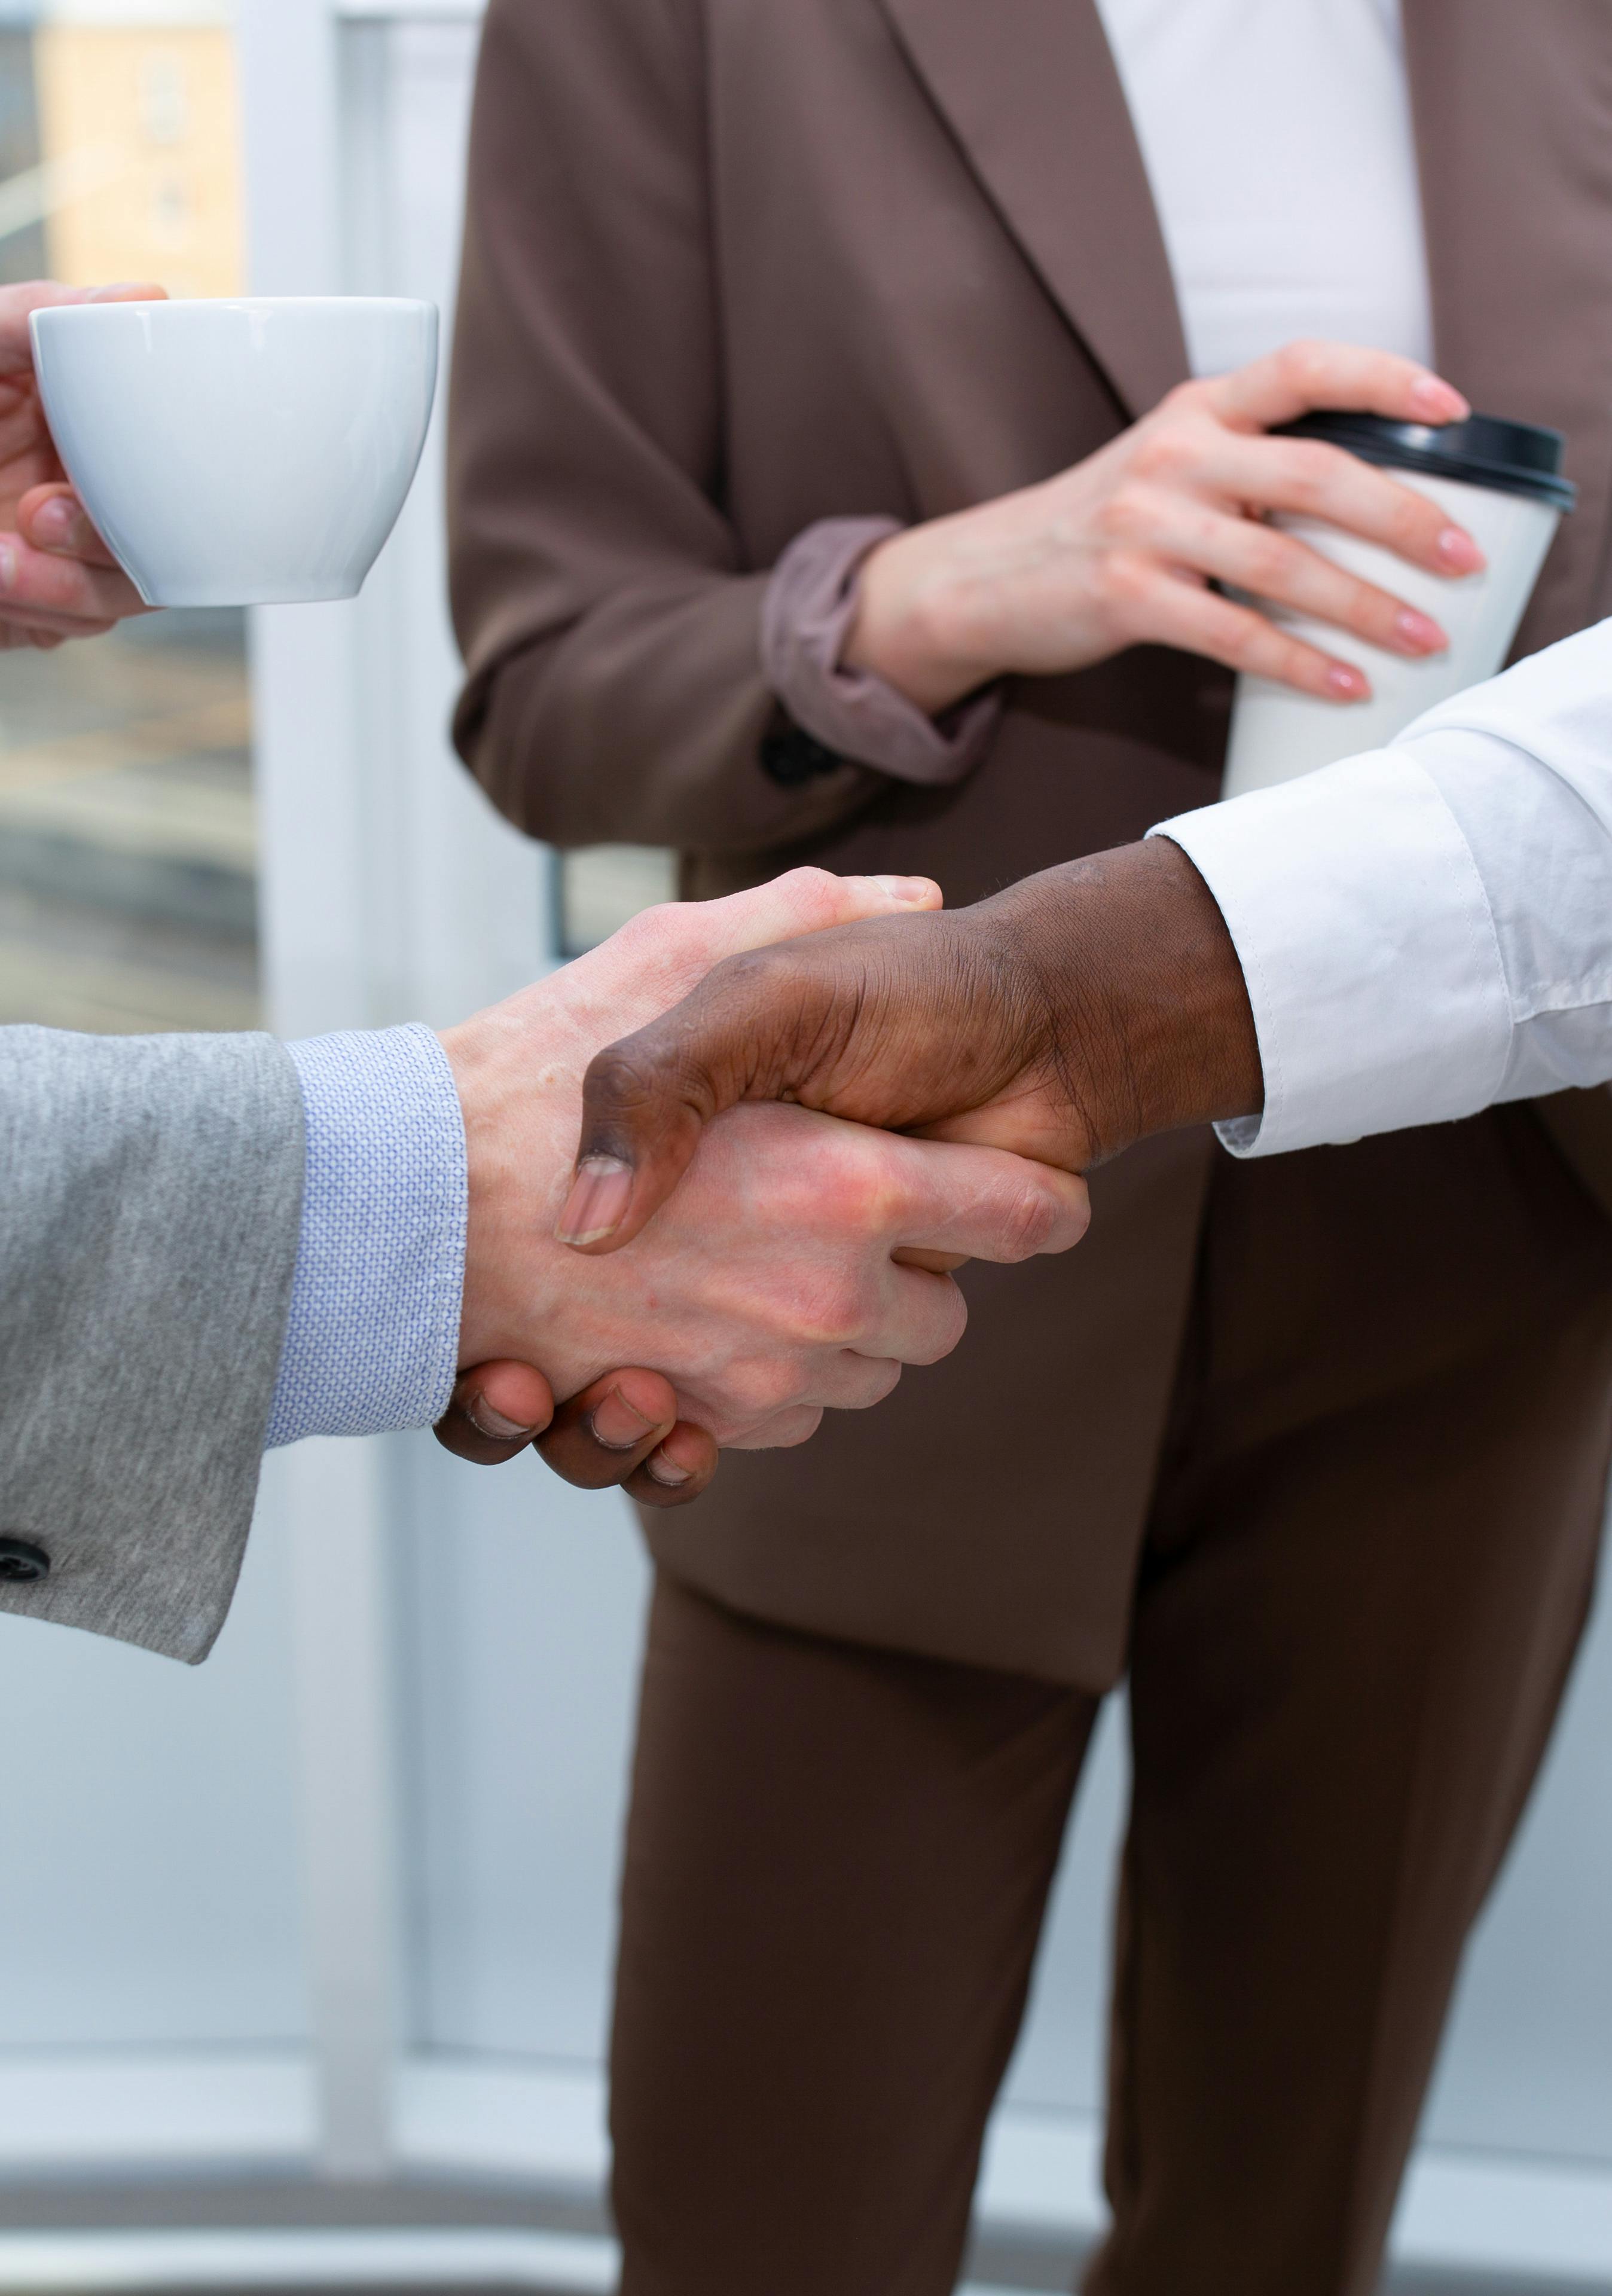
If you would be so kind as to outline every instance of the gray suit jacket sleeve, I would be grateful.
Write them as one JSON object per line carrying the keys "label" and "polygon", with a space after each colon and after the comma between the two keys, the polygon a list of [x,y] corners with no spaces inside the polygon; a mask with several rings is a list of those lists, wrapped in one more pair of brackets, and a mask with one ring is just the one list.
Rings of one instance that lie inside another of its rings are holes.
{"label": "gray suit jacket sleeve", "polygon": [[302,1100],[293,1064],[274,1039],[256,1035],[112,1039],[0,1028],[0,1538],[44,1551],[49,1575],[19,1584],[0,1579],[0,1608],[115,1636],[193,1663],[207,1655],[229,1607],[250,1522],[264,1434],[282,1351],[299,1231],[304,1163]]}

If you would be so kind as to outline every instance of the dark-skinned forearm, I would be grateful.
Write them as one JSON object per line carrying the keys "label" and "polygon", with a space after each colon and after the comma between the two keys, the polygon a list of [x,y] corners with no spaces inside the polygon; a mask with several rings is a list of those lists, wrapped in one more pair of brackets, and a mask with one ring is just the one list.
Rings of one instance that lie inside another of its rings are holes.
{"label": "dark-skinned forearm", "polygon": [[1107,851],[1038,873],[953,920],[986,931],[1043,1007],[1046,1041],[1055,1053],[1067,1096],[1086,1135],[1080,1162],[1095,1162],[1152,1132],[1256,1113],[1263,1104],[1264,1085],[1254,1021],[1240,966],[1220,910],[1201,877],[1179,847],[1161,837]]}

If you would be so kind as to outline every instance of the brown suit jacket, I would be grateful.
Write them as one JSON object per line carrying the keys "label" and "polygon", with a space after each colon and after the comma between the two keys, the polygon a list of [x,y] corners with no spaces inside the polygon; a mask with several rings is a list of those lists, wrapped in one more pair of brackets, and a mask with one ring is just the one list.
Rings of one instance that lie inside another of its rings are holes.
{"label": "brown suit jacket", "polygon": [[[691,891],[724,891],[806,857],[844,871],[921,870],[964,903],[1050,863],[1125,840],[1217,793],[1231,681],[1194,657],[1141,648],[1078,676],[1015,685],[991,758],[961,787],[921,791],[854,765],[783,787],[757,761],[776,712],[757,660],[758,609],[771,564],[803,527],[832,514],[929,518],[1041,479],[1092,453],[1187,373],[1169,267],[1118,79],[1092,0],[491,0],[475,121],[451,443],[454,603],[470,668],[457,736],[478,776],[512,820],[561,846],[618,839],[680,846]],[[1149,1144],[1095,1176],[1092,1234],[1068,1260],[970,1273],[971,1333],[950,1365],[913,1378],[876,1414],[839,1415],[806,1452],[735,1456],[700,1508],[651,1525],[663,1562],[740,1608],[828,1631],[1098,1685],[1115,1673],[1190,1289],[1211,1144],[1184,1134]],[[1519,644],[1531,651],[1612,607],[1612,12],[1599,0],[1404,0],[1440,365],[1482,408],[1562,427],[1582,501],[1550,558]]]}

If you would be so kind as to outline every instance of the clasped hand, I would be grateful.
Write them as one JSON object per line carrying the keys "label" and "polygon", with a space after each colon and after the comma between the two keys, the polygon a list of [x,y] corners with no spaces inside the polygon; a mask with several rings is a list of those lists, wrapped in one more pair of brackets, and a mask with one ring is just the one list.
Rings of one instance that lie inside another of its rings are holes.
{"label": "clasped hand", "polygon": [[[970,1257],[1008,1262],[1073,1245],[1087,1224],[1086,1192],[1078,1177],[986,1144],[953,1144],[897,1136],[821,1108],[732,1104],[687,1144],[675,1201],[620,1256],[583,1259],[560,1240],[588,1065],[626,1023],[665,1013],[716,967],[791,936],[797,947],[878,918],[915,917],[939,902],[928,881],[839,879],[809,868],[726,900],[650,910],[588,956],[444,1037],[466,1119],[471,1208],[461,1360],[470,1365],[441,1436],[463,1456],[498,1460],[531,1440],[573,1481],[623,1482],[651,1504],[681,1503],[708,1481],[716,1447],[772,1447],[806,1440],[827,1408],[863,1408],[888,1395],[905,1365],[936,1362],[961,1337],[967,1309],[949,1270]],[[552,1393],[572,1398],[545,1428]]]}
{"label": "clasped hand", "polygon": [[1216,904],[1182,850],[1162,837],[1044,872],[969,910],[876,917],[732,957],[714,969],[681,1005],[596,1057],[586,1073],[578,1168],[561,1228],[584,1252],[614,1253],[677,1213],[681,1180],[710,1128],[743,1102],[784,1100],[867,1125],[921,1130],[932,1139],[982,1144],[1082,1171],[1143,1136],[1174,1126],[1252,1115],[1263,1105],[1263,1078],[1254,1021],[1236,952]]}

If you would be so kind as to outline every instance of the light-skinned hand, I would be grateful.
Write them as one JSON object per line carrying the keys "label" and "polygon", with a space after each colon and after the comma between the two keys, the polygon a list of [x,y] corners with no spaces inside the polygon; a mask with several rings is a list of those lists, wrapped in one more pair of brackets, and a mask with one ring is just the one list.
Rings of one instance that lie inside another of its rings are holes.
{"label": "light-skinned hand", "polygon": [[0,650],[28,646],[49,651],[67,639],[103,635],[119,620],[148,611],[94,529],[67,478],[48,429],[35,378],[29,320],[34,310],[78,303],[165,299],[167,291],[151,283],[134,283],[86,290],[45,282],[0,288]]}
{"label": "light-skinned hand", "polygon": [[1272,511],[1323,520],[1451,578],[1478,571],[1485,562],[1477,543],[1427,496],[1327,442],[1267,437],[1269,430],[1316,409],[1358,410],[1432,426],[1463,418],[1471,410],[1459,391],[1414,362],[1384,351],[1305,340],[1219,378],[1186,382],[1106,447],[1048,481],[893,536],[871,553],[860,572],[857,611],[843,652],[847,666],[874,672],[931,715],[1004,673],[1049,676],[1081,669],[1141,642],[1176,647],[1338,702],[1366,699],[1370,685],[1357,666],[1318,651],[1209,586],[1219,583],[1283,604],[1407,657],[1427,656],[1447,644],[1443,627],[1389,593],[1349,575],[1302,541],[1264,522]]}
{"label": "light-skinned hand", "polygon": [[[648,911],[595,952],[443,1037],[465,1114],[471,1198],[461,1360],[477,1370],[471,1385],[520,1437],[527,1423],[493,1382],[491,1367],[540,1364],[554,1395],[580,1401],[617,1365],[641,1365],[669,1381],[684,1420],[727,1447],[764,1447],[806,1440],[827,1408],[865,1408],[890,1392],[904,1365],[937,1361],[961,1338],[967,1311],[946,1268],[970,1256],[1006,1261],[1069,1247],[1084,1230],[1088,1209],[1079,1180],[994,1149],[902,1139],[799,1108],[739,1108],[708,1131],[670,1210],[637,1247],[589,1267],[556,1239],[556,1223],[569,1190],[584,1074],[594,1054],[623,1029],[673,1005],[717,963],[773,941],[871,917],[916,914],[940,898],[926,881],[840,879],[803,869],[749,894]],[[618,1390],[603,1419],[618,1442],[635,1432],[619,1406],[633,1404],[649,1438],[664,1419]],[[559,1453],[574,1436],[574,1418],[557,1423]],[[601,1410],[583,1406],[597,1437]]]}
{"label": "light-skinned hand", "polygon": [[742,1103],[781,1099],[871,1126],[921,1128],[929,1137],[980,1142],[1081,1170],[1154,1130],[1256,1112],[1264,1089],[1256,1032],[1241,971],[1217,905],[1183,851],[1157,838],[1043,873],[972,908],[873,919],[733,957],[715,969],[683,1004],[597,1056],[587,1073],[576,1186],[561,1226],[582,1250],[634,1252],[682,1216],[680,1178],[700,1144]]}

